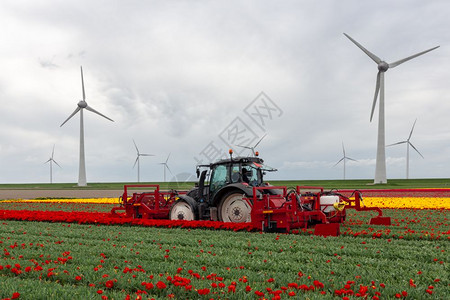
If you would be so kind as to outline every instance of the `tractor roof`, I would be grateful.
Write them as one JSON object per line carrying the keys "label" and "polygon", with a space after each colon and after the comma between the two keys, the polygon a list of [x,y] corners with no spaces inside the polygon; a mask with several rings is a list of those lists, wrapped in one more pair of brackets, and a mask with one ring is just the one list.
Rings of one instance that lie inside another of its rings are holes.
{"label": "tractor roof", "polygon": [[232,158],[222,159],[210,164],[198,165],[197,168],[202,167],[212,168],[213,167],[217,165],[223,165],[232,163],[251,164],[253,163],[256,167],[260,168],[267,171],[277,171],[274,168],[264,165],[264,161],[262,158],[256,157],[234,157]]}
{"label": "tractor roof", "polygon": [[234,158],[222,159],[210,164],[210,166],[214,165],[227,164],[231,162],[236,163],[246,163],[253,162],[261,164],[265,163],[264,162],[264,160],[258,157],[232,157]]}
{"label": "tractor roof", "polygon": [[234,158],[221,159],[209,164],[201,164],[196,166],[199,167],[211,167],[216,165],[229,164],[230,162],[237,163],[245,163],[254,162],[259,164],[263,164],[264,162],[264,160],[258,157],[232,157]]}

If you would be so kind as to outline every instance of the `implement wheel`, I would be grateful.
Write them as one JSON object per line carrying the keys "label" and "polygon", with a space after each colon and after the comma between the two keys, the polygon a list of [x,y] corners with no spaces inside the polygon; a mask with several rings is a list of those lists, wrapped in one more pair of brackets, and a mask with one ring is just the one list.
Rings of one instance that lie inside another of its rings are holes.
{"label": "implement wheel", "polygon": [[195,214],[193,208],[187,202],[183,201],[177,201],[172,207],[169,213],[169,216],[170,220],[189,220],[187,221],[195,220]]}
{"label": "implement wheel", "polygon": [[243,198],[243,194],[238,192],[230,192],[224,196],[219,205],[218,210],[218,216],[220,221],[227,222],[240,223],[247,222],[251,222],[251,206]]}

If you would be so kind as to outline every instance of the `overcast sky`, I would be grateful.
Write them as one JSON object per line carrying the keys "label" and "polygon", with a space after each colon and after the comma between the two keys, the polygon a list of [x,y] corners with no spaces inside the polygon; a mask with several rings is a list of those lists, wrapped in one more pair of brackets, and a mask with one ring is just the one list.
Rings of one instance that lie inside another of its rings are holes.
{"label": "overcast sky", "polygon": [[[55,145],[54,159],[62,168],[54,165],[53,182],[77,182],[79,153],[79,113],[60,128],[63,121],[73,112],[82,96],[80,66],[83,66],[87,104],[115,121],[109,121],[88,111],[84,112],[87,182],[137,182],[137,168],[132,168],[136,158],[135,140],[141,152],[155,157],[141,157],[141,181],[163,181],[163,161],[170,153],[168,179],[178,174],[194,174],[197,161],[207,162],[208,158],[228,151],[229,144],[251,146],[266,134],[257,148],[267,164],[280,170],[267,175],[269,179],[343,179],[343,164],[335,165],[343,156],[342,143],[348,156],[358,161],[346,163],[347,179],[374,179],[375,168],[378,105],[373,121],[369,121],[378,68],[373,61],[344,36],[345,32],[382,59],[392,62],[439,45],[437,49],[386,72],[386,144],[407,140],[413,123],[417,119],[411,141],[424,157],[410,150],[410,178],[450,178],[450,2],[413,0],[387,1],[363,1],[359,0],[325,1],[32,1],[0,1],[0,99],[3,105],[0,111],[0,183],[49,182],[49,158]],[[386,148],[387,178],[406,178],[406,148],[405,144]],[[248,156],[249,150],[234,146],[236,151]]]}

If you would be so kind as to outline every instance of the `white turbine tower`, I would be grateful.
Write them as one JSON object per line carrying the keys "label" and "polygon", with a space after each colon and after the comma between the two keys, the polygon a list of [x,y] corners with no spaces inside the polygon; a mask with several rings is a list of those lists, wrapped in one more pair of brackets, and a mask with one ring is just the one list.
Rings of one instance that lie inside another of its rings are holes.
{"label": "white turbine tower", "polygon": [[378,66],[378,71],[376,85],[375,94],[372,106],[370,121],[372,121],[372,119],[378,96],[379,93],[380,95],[379,109],[378,134],[376,165],[374,184],[382,184],[387,183],[386,172],[385,145],[385,123],[384,82],[384,74],[389,68],[393,68],[407,61],[431,51],[439,47],[438,46],[410,56],[392,63],[387,63],[366,49],[345,33],[343,34],[372,59]]}
{"label": "white turbine tower", "polygon": [[407,150],[406,153],[406,179],[409,179],[409,146],[410,146],[423,158],[424,158],[423,156],[417,149],[410,141],[412,134],[417,120],[417,118],[413,124],[412,128],[408,137],[407,140],[399,142],[393,144],[387,145],[387,147],[397,145],[406,143]]}
{"label": "white turbine tower", "polygon": [[255,148],[257,147],[267,134],[263,134],[265,135],[252,147],[248,146],[238,145],[236,146],[244,148],[249,149],[251,150],[254,156],[256,156]]}
{"label": "white turbine tower", "polygon": [[138,182],[140,182],[140,156],[155,156],[152,154],[146,154],[140,153],[138,148],[133,138],[133,142],[137,152],[137,156],[134,164],[133,167],[133,169],[136,165],[136,163],[138,167],[137,170],[137,174]]}
{"label": "white turbine tower", "polygon": [[343,157],[333,166],[333,167],[337,165],[341,162],[343,161],[343,175],[344,181],[346,178],[346,160],[356,161],[356,160],[346,156],[344,145],[342,142]]}
{"label": "white turbine tower", "polygon": [[54,152],[55,146],[54,144],[51,156],[45,163],[49,163],[50,165],[50,184],[52,184],[52,164],[54,163],[60,167],[61,169],[61,166],[55,161],[53,157],[54,157]]}
{"label": "white turbine tower", "polygon": [[83,99],[79,101],[75,110],[60,126],[61,127],[70,119],[77,113],[80,112],[80,148],[79,169],[79,173],[78,186],[87,186],[86,177],[85,159],[84,140],[84,131],[83,110],[85,109],[101,116],[113,122],[113,120],[107,117],[94,109],[87,104],[85,94],[84,82],[83,75],[83,70],[81,66],[81,70],[82,92]]}
{"label": "white turbine tower", "polygon": [[171,154],[170,152],[166,160],[164,161],[166,162],[159,163],[163,165],[164,171],[164,182],[166,182],[166,169],[169,170],[170,173],[172,174],[172,173],[168,165],[168,161]]}

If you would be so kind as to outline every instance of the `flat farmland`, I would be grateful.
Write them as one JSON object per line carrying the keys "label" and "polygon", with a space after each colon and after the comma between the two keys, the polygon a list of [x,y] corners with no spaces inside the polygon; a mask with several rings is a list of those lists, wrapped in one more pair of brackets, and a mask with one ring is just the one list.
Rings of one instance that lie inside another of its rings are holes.
{"label": "flat farmland", "polygon": [[[54,214],[55,220],[65,212],[90,212],[107,213],[115,204],[95,203],[83,198],[69,199],[56,199],[52,202],[15,200],[11,202],[0,201],[0,216],[12,215],[16,212],[23,217],[26,210],[28,221],[21,220],[17,217],[2,218],[0,228],[1,257],[0,262],[0,298],[36,299],[241,299],[450,299],[450,293],[448,245],[450,241],[448,194],[434,195],[441,207],[434,209],[420,209],[423,203],[434,197],[416,194],[403,196],[401,200],[417,204],[418,208],[383,208],[383,214],[392,218],[392,226],[368,225],[372,213],[349,210],[347,220],[341,226],[341,237],[325,237],[313,236],[311,230],[301,230],[286,234],[194,228],[137,226],[129,224],[117,225],[104,225],[100,222],[84,223],[80,221],[33,221],[33,215]],[[388,206],[389,200],[400,201],[398,195],[367,194],[365,202],[382,200],[382,204]]]}

